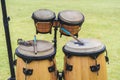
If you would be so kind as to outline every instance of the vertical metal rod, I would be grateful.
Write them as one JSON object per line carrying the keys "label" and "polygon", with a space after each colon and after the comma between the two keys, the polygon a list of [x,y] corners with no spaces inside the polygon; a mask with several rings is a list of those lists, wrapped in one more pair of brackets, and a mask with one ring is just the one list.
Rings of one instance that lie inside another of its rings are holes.
{"label": "vertical metal rod", "polygon": [[9,29],[9,25],[8,21],[9,17],[7,17],[6,5],[5,0],[1,0],[1,4],[3,17],[3,21],[5,33],[6,41],[7,48],[8,54],[9,63],[11,76],[9,79],[10,80],[15,80],[15,72],[13,62],[12,50],[11,46],[11,42]]}
{"label": "vertical metal rod", "polygon": [[55,20],[55,24],[54,31],[54,44],[55,52],[57,52],[57,31],[58,29],[57,20]]}

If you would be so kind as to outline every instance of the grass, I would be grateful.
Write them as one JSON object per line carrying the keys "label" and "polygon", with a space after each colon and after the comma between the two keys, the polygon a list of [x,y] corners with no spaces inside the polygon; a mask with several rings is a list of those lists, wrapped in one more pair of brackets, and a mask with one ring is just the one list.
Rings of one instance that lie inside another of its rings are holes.
{"label": "grass", "polygon": [[[16,46],[17,48],[17,42],[16,42],[18,38],[22,38],[26,40],[34,39],[33,38],[34,33],[35,35],[35,29],[32,18],[31,17],[32,12],[40,8],[46,8],[52,10],[56,12],[56,14],[60,11],[68,9],[73,10],[78,10],[82,12],[85,16],[85,21],[82,27],[82,29],[79,33],[79,37],[82,38],[96,38],[102,41],[107,47],[108,53],[109,53],[110,63],[111,64],[107,65],[108,73],[108,80],[120,80],[120,75],[119,77],[120,71],[119,73],[120,67],[120,42],[120,13],[120,1],[118,0],[74,0],[46,0],[48,1],[42,0],[6,0],[7,4],[8,15],[11,17],[10,25],[10,29],[12,46],[13,54],[15,51]],[[2,14],[0,14],[0,80],[5,80],[10,76],[8,60],[7,55],[7,51],[6,47],[4,29],[2,23]],[[58,32],[58,48],[57,50],[58,52],[56,56],[57,64],[58,69],[61,70],[63,69],[63,55],[64,57],[62,50],[63,44],[64,46],[66,42],[72,39],[72,38],[67,37],[63,36],[61,39],[59,36],[59,30]],[[42,39],[50,41],[53,39],[53,33],[52,35],[46,34],[48,35],[43,35],[41,34],[37,36],[38,39]]]}

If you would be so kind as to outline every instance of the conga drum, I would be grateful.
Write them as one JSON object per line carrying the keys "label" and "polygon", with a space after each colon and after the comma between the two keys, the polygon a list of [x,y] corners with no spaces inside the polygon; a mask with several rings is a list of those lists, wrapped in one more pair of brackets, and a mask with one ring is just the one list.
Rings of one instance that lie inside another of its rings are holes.
{"label": "conga drum", "polygon": [[84,16],[81,12],[72,10],[66,10],[59,12],[58,17],[58,19],[60,23],[60,28],[61,26],[60,30],[61,36],[63,34],[64,35],[71,36],[65,33],[61,30],[62,27],[69,31],[70,33],[76,36],[78,36],[78,32],[79,32],[84,21]]}
{"label": "conga drum", "polygon": [[[56,64],[54,56],[55,56],[55,50],[52,43],[51,43],[47,41],[41,40],[37,40],[37,52],[35,55],[34,51],[34,49],[33,45],[19,45],[16,50],[16,54],[18,57],[17,56],[16,72],[16,80],[57,80],[57,75]],[[33,42],[32,39],[30,42],[34,43]]]}
{"label": "conga drum", "polygon": [[42,34],[51,33],[52,32],[52,28],[54,20],[56,16],[54,12],[50,10],[46,9],[40,9],[38,10],[34,12],[33,11],[32,18],[34,21],[36,29],[36,33],[44,33]]}
{"label": "conga drum", "polygon": [[106,49],[105,45],[100,42],[99,40],[93,39],[80,39],[81,42],[83,42],[83,45],[77,44],[79,43],[74,40],[72,40],[66,43],[67,44],[63,47],[63,51],[65,55],[64,60],[64,79],[67,80],[107,80],[107,75],[106,64],[106,60],[108,57],[104,55],[104,53],[106,50]]}

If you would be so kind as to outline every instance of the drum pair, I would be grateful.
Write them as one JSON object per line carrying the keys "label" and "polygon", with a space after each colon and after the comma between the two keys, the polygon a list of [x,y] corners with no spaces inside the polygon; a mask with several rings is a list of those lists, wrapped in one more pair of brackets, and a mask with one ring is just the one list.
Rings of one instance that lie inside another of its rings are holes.
{"label": "drum pair", "polygon": [[59,26],[60,28],[60,32],[62,36],[62,34],[65,35],[69,35],[65,33],[61,30],[62,27],[66,29],[74,35],[76,36],[78,35],[78,31],[79,32],[83,22],[84,22],[84,16],[81,12],[72,10],[65,10],[58,13],[58,17],[56,17],[55,13],[53,11],[46,9],[40,9],[38,10],[34,12],[33,11],[32,18],[34,21],[34,23],[36,27],[36,33],[52,33],[52,26],[57,27]]}
{"label": "drum pair", "polygon": [[[64,80],[107,80],[106,63],[107,57],[107,53],[106,56],[102,53],[106,52],[106,48],[104,44],[103,44],[99,41],[95,39],[79,39],[85,44],[83,45],[78,44],[75,40],[72,40],[66,43],[63,48],[63,51],[65,55],[64,60],[64,69],[62,73],[62,78],[63,76]],[[55,54],[55,50],[52,43],[42,40],[37,40],[37,54],[34,53],[34,47],[31,45],[19,45],[17,49],[16,50],[16,55],[18,56],[17,60],[16,71],[16,76],[17,80],[58,80],[59,75],[58,75],[59,73],[56,67]],[[33,40],[29,41],[33,43]]]}

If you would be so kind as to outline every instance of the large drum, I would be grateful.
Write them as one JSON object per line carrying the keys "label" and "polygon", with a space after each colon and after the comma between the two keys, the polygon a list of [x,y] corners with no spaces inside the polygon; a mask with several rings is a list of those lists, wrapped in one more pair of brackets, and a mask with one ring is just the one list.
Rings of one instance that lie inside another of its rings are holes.
{"label": "large drum", "polygon": [[[70,33],[76,36],[78,36],[78,32],[80,31],[82,24],[84,21],[84,16],[81,12],[72,10],[65,10],[60,12],[59,11],[58,18],[59,22],[60,20],[60,25],[61,29],[62,27],[69,31]],[[62,34],[65,35],[69,36],[69,35],[65,33],[60,29],[61,36]]]}
{"label": "large drum", "polygon": [[32,18],[34,21],[36,28],[36,33],[51,33],[52,29],[51,31],[53,24],[54,20],[56,16],[54,12],[50,10],[46,9],[40,9],[38,10],[34,12],[33,11]]}
{"label": "large drum", "polygon": [[[16,73],[16,80],[57,80],[57,75],[56,64],[54,56],[55,56],[55,51],[53,46],[52,43],[45,41],[41,40],[37,40],[37,53],[34,53],[34,49],[33,45],[19,45],[17,49],[16,50],[16,55],[18,56],[17,58]],[[28,41],[31,42],[33,43],[33,41]]]}
{"label": "large drum", "polygon": [[64,79],[67,80],[107,80],[107,76],[106,63],[106,59],[108,59],[106,55],[105,57],[103,53],[106,51],[106,48],[104,44],[103,44],[99,41],[95,39],[80,39],[83,44],[85,45],[81,45],[79,44],[74,40],[69,41],[63,48],[63,51],[65,55],[64,60]]}

